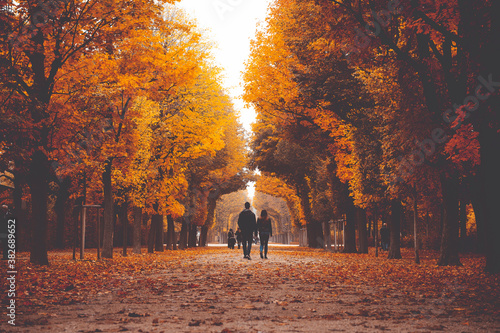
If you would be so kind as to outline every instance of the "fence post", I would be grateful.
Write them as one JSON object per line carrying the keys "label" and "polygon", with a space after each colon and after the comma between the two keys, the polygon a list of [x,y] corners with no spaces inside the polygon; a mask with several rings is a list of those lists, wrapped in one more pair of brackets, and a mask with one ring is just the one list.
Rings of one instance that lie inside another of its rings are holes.
{"label": "fence post", "polygon": [[337,224],[335,221],[333,225],[334,229],[334,248],[335,252],[338,252],[337,234]]}
{"label": "fence post", "polygon": [[342,226],[342,230],[343,228],[342,232],[343,238],[342,248],[344,251],[345,247],[345,221],[343,221]]}

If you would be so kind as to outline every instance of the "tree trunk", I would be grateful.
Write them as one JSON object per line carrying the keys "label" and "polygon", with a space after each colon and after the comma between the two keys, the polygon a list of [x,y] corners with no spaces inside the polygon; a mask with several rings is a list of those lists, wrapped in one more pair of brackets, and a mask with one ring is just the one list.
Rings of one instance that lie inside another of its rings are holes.
{"label": "tree trunk", "polygon": [[76,248],[78,247],[79,233],[79,222],[81,217],[82,211],[82,209],[83,197],[80,197],[75,200],[75,205],[72,212],[73,228],[72,232],[73,236],[72,241],[73,252],[72,259],[76,261]]}
{"label": "tree trunk", "polygon": [[182,224],[180,234],[179,245],[179,249],[186,249],[187,247],[187,241],[189,224],[187,222],[185,218],[182,219]]}
{"label": "tree trunk", "polygon": [[367,229],[366,216],[366,212],[365,210],[360,208],[356,208],[356,217],[358,230],[359,248],[359,253],[368,253],[368,248]]}
{"label": "tree trunk", "polygon": [[[493,273],[500,273],[500,243],[498,240],[500,236],[500,220],[499,216],[500,198],[500,158],[499,154],[500,140],[500,133],[495,132],[490,129],[485,129],[481,135],[490,137],[481,139],[481,182],[482,180],[481,193],[482,211],[481,218],[478,222],[478,237],[480,230],[480,224],[484,226],[486,258],[486,272]],[[500,109],[500,100],[496,105],[496,110]]]}
{"label": "tree trunk", "polygon": [[173,219],[171,215],[170,214],[170,219],[172,219],[167,222],[170,223],[172,231],[171,235],[172,239],[172,248],[173,250],[177,250],[178,246],[178,240],[176,236],[175,227],[174,219]]}
{"label": "tree trunk", "polygon": [[331,251],[331,234],[330,225],[329,221],[325,221],[324,223],[323,221],[323,232],[324,238],[323,242],[326,246],[327,251]]}
{"label": "tree trunk", "polygon": [[167,215],[167,248],[170,250],[176,250],[177,248],[175,233],[175,226],[174,221],[171,215]]}
{"label": "tree trunk", "polygon": [[440,219],[439,230],[438,235],[442,235],[444,225],[445,213],[444,202],[442,202],[440,206]]}
{"label": "tree trunk", "polygon": [[197,224],[196,226],[193,222],[192,224],[191,222],[189,230],[188,247],[196,247],[197,245]]}
{"label": "tree trunk", "polygon": [[449,266],[447,265],[457,266],[461,265],[458,252],[458,198],[459,188],[457,180],[442,176],[441,179],[442,192],[444,209],[444,214],[440,253],[440,257],[438,261],[438,265],[443,266]]}
{"label": "tree trunk", "polygon": [[[481,195],[483,212],[482,216],[486,243],[486,271],[490,273],[500,273],[500,220],[499,216],[500,198],[500,132],[499,128],[500,116],[500,93],[497,85],[496,89],[492,88],[486,89],[491,95],[484,106],[476,117],[481,120],[481,124],[473,129],[479,130],[480,153]],[[488,13],[491,20],[489,29],[488,42],[481,48],[483,57],[480,62],[482,66],[482,77],[487,78],[491,75],[493,81],[500,82],[500,63],[498,59],[500,55],[500,45],[498,41],[500,37],[500,1],[492,1]],[[463,1],[468,5],[472,3]]]}
{"label": "tree trunk", "polygon": [[309,195],[310,193],[310,188],[307,180],[302,178],[297,183],[297,193],[300,199],[301,205],[306,220],[307,226],[306,224],[307,231],[308,247],[313,248],[324,248],[323,237],[323,232],[321,223],[313,217]]}
{"label": "tree trunk", "polygon": [[500,213],[499,209],[500,205],[500,159],[498,151],[500,146],[499,133],[495,133],[497,138],[495,147],[487,147],[481,149],[481,156],[485,155],[481,162],[483,167],[483,176],[484,182],[482,188],[484,215],[484,232],[486,236],[486,271],[493,274],[500,273],[500,244],[499,240],[500,234]]}
{"label": "tree trunk", "polygon": [[471,201],[474,212],[476,223],[476,250],[480,253],[485,253],[486,238],[483,215],[484,215],[482,194],[481,191],[482,184],[481,179],[481,174],[479,173],[474,176],[471,185]]}
{"label": "tree trunk", "polygon": [[465,242],[467,234],[467,203],[464,199],[463,196],[460,200],[459,205],[459,214],[460,236],[460,243],[463,251],[463,247],[465,244]]}
{"label": "tree trunk", "polygon": [[[118,214],[119,208],[118,206],[115,202],[114,206],[113,215],[113,233],[115,233],[117,228]],[[117,233],[117,237],[114,237],[113,240],[113,248],[116,247],[122,246],[123,245],[122,241],[123,235],[123,231],[122,229],[122,233]]]}
{"label": "tree trunk", "polygon": [[142,212],[142,208],[134,206],[133,211],[134,216],[133,235],[133,253],[137,254],[141,254],[141,226]]}
{"label": "tree trunk", "polygon": [[391,216],[389,228],[390,228],[390,244],[389,248],[388,259],[402,259],[400,248],[400,229],[402,214],[402,210],[401,201],[394,199],[391,203]]}
{"label": "tree trunk", "polygon": [[155,238],[156,230],[157,230],[156,223],[156,219],[153,217],[156,215],[152,215],[150,221],[150,226],[148,234],[148,253],[154,253]]}
{"label": "tree trunk", "polygon": [[217,200],[220,196],[209,195],[208,198],[207,208],[208,212],[207,214],[207,218],[204,225],[201,230],[200,242],[200,246],[206,246],[207,242],[208,230],[213,226],[213,222],[215,218],[215,213]]}
{"label": "tree trunk", "polygon": [[[152,222],[153,220],[155,221],[154,226],[155,229],[154,238],[155,251],[162,252],[164,251],[163,242],[163,235],[164,231],[163,220],[163,215],[158,214],[154,214],[152,218]],[[152,226],[153,228],[153,223]]]}
{"label": "tree trunk", "polygon": [[105,162],[105,169],[103,173],[104,204],[103,231],[103,239],[102,258],[113,258],[113,247],[114,225],[114,209],[112,187],[112,174],[111,176],[112,168],[112,160],[108,158]]}
{"label": "tree trunk", "polygon": [[151,220],[149,224],[148,241],[148,253],[154,253],[155,251],[155,246],[156,232],[158,229],[158,227],[156,225],[156,219],[154,219],[154,216],[156,215],[152,215],[151,218]]}
{"label": "tree trunk", "polygon": [[418,245],[418,230],[417,223],[418,215],[418,211],[417,198],[418,200],[417,194],[416,187],[414,187],[413,200],[413,209],[414,219],[413,224],[414,228],[413,233],[414,231],[414,244],[415,258],[415,262],[416,264],[420,264],[419,252]]}
{"label": "tree trunk", "polygon": [[346,212],[345,217],[346,215],[345,229],[344,234],[345,232],[345,244],[343,252],[346,253],[357,253],[356,244],[356,235],[355,226],[356,222],[355,215],[355,208],[353,200],[350,196],[347,196],[346,200]]}
{"label": "tree trunk", "polygon": [[119,211],[119,216],[120,222],[122,226],[123,236],[123,250],[122,254],[125,258],[127,256],[128,238],[128,229],[129,225],[128,216],[128,202],[126,199],[122,206],[120,206]]}
{"label": "tree trunk", "polygon": [[14,180],[13,198],[14,208],[14,217],[17,217],[16,224],[16,245],[17,251],[28,250],[29,246],[30,235],[29,234],[30,230],[26,224],[25,213],[22,206],[23,188],[24,183],[25,179],[24,179],[23,175],[19,169],[20,161],[15,161],[15,169],[13,170]]}
{"label": "tree trunk", "polygon": [[29,173],[30,187],[32,203],[32,225],[31,250],[30,259],[31,263],[41,265],[49,265],[46,245],[47,227],[48,223],[47,216],[48,183],[49,173],[49,169],[47,156],[41,150],[37,150],[33,153]]}
{"label": "tree trunk", "polygon": [[64,248],[64,230],[66,223],[66,212],[67,202],[70,195],[69,190],[71,183],[71,178],[65,177],[59,185],[59,189],[57,194],[57,198],[54,206],[54,210],[56,214],[57,218],[56,231],[56,239],[55,246],[60,249]]}
{"label": "tree trunk", "polygon": [[201,229],[200,242],[200,247],[205,247],[207,245],[208,227],[205,225],[203,225]]}
{"label": "tree trunk", "polygon": [[373,217],[373,227],[374,237],[375,253],[375,257],[378,257],[378,214],[375,213]]}
{"label": "tree trunk", "polygon": [[427,210],[426,217],[426,238],[429,238],[429,234],[430,220],[429,212]]}

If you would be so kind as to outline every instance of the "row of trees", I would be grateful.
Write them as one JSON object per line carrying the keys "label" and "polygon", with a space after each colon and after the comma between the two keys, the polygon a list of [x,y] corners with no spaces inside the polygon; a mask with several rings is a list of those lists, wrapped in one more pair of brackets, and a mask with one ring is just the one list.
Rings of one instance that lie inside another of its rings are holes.
{"label": "row of trees", "polygon": [[[268,177],[277,177],[294,193],[283,193],[283,197],[300,200],[300,215],[307,224],[309,246],[322,247],[321,220],[342,215],[346,218],[346,252],[367,251],[366,219],[390,218],[391,232],[390,258],[400,258],[400,224],[403,207],[413,212],[416,231],[418,220],[425,218],[441,225],[441,245],[440,265],[459,265],[459,220],[465,227],[466,205],[471,202],[477,223],[478,244],[484,244],[487,258],[486,269],[490,272],[500,272],[500,244],[495,240],[500,234],[499,212],[500,194],[500,166],[499,77],[499,25],[500,3],[493,1],[472,2],[468,1],[366,1],[320,0],[314,1],[276,0],[271,7],[267,21],[253,42],[245,74],[245,100],[257,110],[258,118],[254,131],[252,163]],[[359,230],[360,245],[357,250],[355,240],[355,228]],[[269,191],[281,192],[281,185]]]}
{"label": "row of trees", "polygon": [[[211,45],[191,21],[168,0],[131,2],[118,0],[18,1],[0,1],[1,18],[0,57],[0,102],[1,158],[4,169],[9,168],[14,176],[13,205],[19,222],[18,230],[31,229],[31,262],[48,265],[46,237],[49,218],[57,220],[58,242],[61,246],[67,217],[78,219],[78,213],[71,214],[71,207],[89,203],[102,203],[104,208],[103,257],[111,258],[113,254],[114,221],[117,215],[125,231],[129,215],[134,217],[134,225],[140,230],[142,215],[151,216],[150,237],[159,249],[163,249],[163,216],[167,216],[169,235],[173,235],[174,219],[182,217],[182,232],[186,236],[191,225],[203,225],[204,235],[214,222],[215,201],[223,194],[244,187],[247,175],[241,170],[246,163],[244,134],[229,98],[220,85],[221,75],[211,56]],[[22,201],[30,202],[29,209],[23,209]]]}

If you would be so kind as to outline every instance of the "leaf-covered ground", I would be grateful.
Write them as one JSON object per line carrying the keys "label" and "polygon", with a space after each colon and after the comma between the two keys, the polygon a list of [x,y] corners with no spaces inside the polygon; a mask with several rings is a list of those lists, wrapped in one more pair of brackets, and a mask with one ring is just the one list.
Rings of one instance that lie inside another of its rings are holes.
{"label": "leaf-covered ground", "polygon": [[[302,248],[271,248],[268,260],[261,260],[254,248],[252,261],[243,260],[241,250],[210,247],[208,248],[150,254],[134,255],[124,258],[116,251],[113,260],[95,261],[95,252],[87,254],[88,260],[72,262],[70,251],[50,252],[51,265],[47,267],[32,266],[28,261],[28,254],[21,254],[17,264],[17,324],[14,328],[6,323],[6,293],[2,292],[0,332],[116,332],[121,331],[144,332],[370,332],[384,331],[405,332],[500,332],[500,276],[483,274],[484,258],[475,256],[462,256],[463,267],[439,267],[435,265],[437,252],[423,252],[421,265],[413,264],[411,250],[403,250],[404,260],[387,260],[384,253],[378,258],[374,257],[373,248],[368,255],[349,255]],[[2,279],[2,290],[6,290],[6,279]],[[6,272],[6,264],[2,262],[1,271]]]}

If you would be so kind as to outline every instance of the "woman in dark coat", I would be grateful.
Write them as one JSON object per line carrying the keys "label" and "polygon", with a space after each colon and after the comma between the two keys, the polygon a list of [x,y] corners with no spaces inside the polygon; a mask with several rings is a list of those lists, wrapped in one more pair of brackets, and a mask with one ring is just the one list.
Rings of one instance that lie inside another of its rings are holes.
{"label": "woman in dark coat", "polygon": [[234,249],[234,244],[235,246],[236,241],[234,233],[232,229],[230,229],[228,233],[228,246],[230,249]]}
{"label": "woman in dark coat", "polygon": [[261,215],[257,220],[257,229],[259,233],[260,243],[260,257],[267,259],[268,245],[269,237],[272,237],[272,221],[268,215],[266,210],[262,210]]}
{"label": "woman in dark coat", "polygon": [[236,239],[238,245],[238,249],[240,249],[242,241],[242,237],[240,228],[239,227],[235,233]]}

